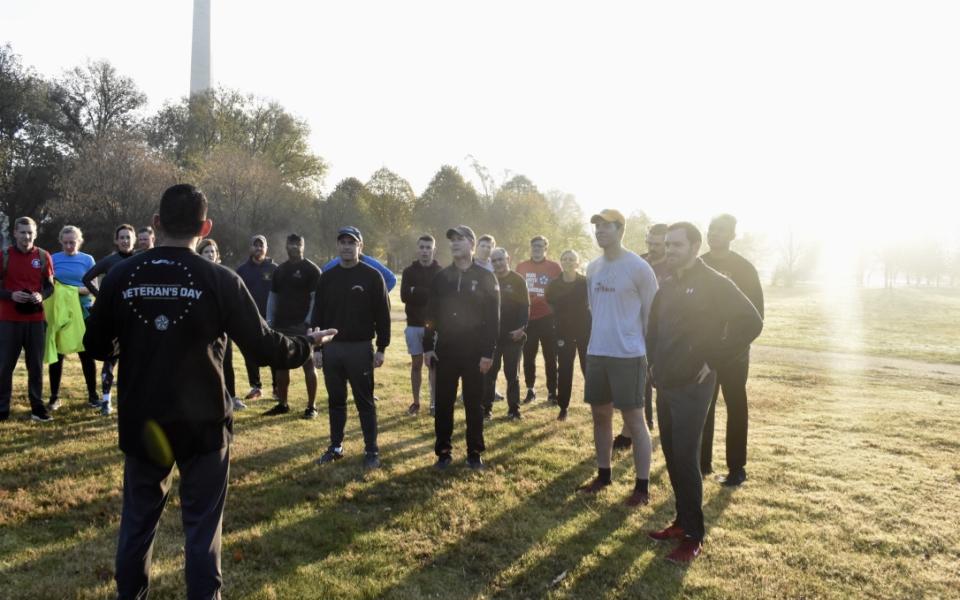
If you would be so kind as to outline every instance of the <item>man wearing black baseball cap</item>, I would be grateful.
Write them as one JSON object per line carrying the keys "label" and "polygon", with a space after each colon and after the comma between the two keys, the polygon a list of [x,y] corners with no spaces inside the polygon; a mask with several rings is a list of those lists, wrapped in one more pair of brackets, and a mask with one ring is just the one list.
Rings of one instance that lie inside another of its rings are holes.
{"label": "man wearing black baseball cap", "polygon": [[454,263],[440,271],[431,281],[423,345],[425,362],[429,365],[436,364],[436,407],[435,420],[437,469],[446,469],[452,461],[453,413],[458,384],[462,379],[463,401],[466,414],[468,466],[473,469],[483,469],[481,454],[484,450],[482,394],[484,386],[484,376],[491,368],[499,330],[500,306],[499,286],[493,273],[474,263],[473,256],[477,237],[469,226],[459,225],[446,231]]}
{"label": "man wearing black baseball cap", "polygon": [[[386,285],[380,271],[360,261],[360,254],[363,244],[362,235],[356,227],[346,226],[338,230],[337,246],[340,263],[322,273],[317,286],[311,324],[337,323],[338,339],[324,348],[322,359],[313,361],[321,365],[328,396],[331,441],[328,448],[318,461],[321,465],[343,458],[343,445],[347,411],[347,383],[349,382],[358,411],[365,444],[364,468],[376,468],[380,467],[377,418],[374,393],[374,370],[384,364],[384,352],[390,341],[390,316]],[[371,343],[376,335],[376,352]]]}

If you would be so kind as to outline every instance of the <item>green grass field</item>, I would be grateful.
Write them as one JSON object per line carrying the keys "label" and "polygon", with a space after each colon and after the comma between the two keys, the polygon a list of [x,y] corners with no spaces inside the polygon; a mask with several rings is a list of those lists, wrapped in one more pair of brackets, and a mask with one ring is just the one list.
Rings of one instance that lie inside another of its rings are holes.
{"label": "green grass field", "polygon": [[[621,505],[634,481],[630,457],[619,454],[614,467],[615,484],[594,499],[581,498],[572,491],[595,473],[589,413],[576,389],[570,422],[556,423],[554,410],[537,401],[519,424],[504,421],[505,404],[495,404],[496,420],[486,429],[488,471],[475,473],[463,466],[463,411],[457,413],[458,466],[442,474],[432,470],[432,419],[403,415],[410,398],[400,318],[394,328],[396,343],[378,377],[383,469],[366,474],[360,467],[362,443],[355,411],[350,412],[346,460],[321,468],[312,463],[326,445],[328,430],[322,392],[320,419],[307,423],[296,416],[260,418],[270,402],[260,401],[238,415],[224,533],[225,596],[250,598],[956,598],[960,592],[960,370],[951,365],[886,361],[887,355],[957,363],[958,294],[926,290],[867,291],[858,301],[865,317],[880,314],[891,326],[865,321],[859,350],[873,357],[848,361],[806,350],[845,350],[821,319],[820,295],[811,291],[770,292],[769,326],[755,351],[751,377],[750,480],[733,492],[710,480],[704,484],[708,536],[703,557],[686,570],[663,561],[666,550],[645,538],[645,532],[668,523],[674,506],[661,455],[655,446],[651,506],[630,510]],[[13,419],[0,427],[0,586],[4,598],[108,598],[113,591],[113,555],[119,519],[122,457],[116,447],[115,418],[102,419],[85,407],[76,357],[67,361],[65,406],[51,425],[27,422],[24,373],[16,374]],[[153,598],[183,597],[182,535],[175,491],[163,519],[154,553]],[[302,377],[294,375],[293,408],[304,406]],[[713,463],[723,466],[722,425]]]}

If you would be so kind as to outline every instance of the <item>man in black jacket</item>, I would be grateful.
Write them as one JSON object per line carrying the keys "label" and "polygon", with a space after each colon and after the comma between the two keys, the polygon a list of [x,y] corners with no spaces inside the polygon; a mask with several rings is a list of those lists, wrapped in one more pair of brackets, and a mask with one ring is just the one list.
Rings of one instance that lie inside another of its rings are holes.
{"label": "man in black jacket", "polygon": [[746,348],[762,329],[762,320],[753,305],[731,281],[707,266],[697,257],[702,240],[699,230],[693,224],[682,222],[671,225],[666,236],[667,261],[671,274],[664,279],[653,303],[647,337],[647,347],[651,373],[658,391],[657,414],[662,448],[675,497],[677,517],[665,530],[649,533],[657,541],[678,540],[680,544],[666,557],[673,562],[688,563],[700,554],[705,533],[702,508],[702,477],[699,467],[700,440],[716,379],[716,370],[724,368],[730,359]]}
{"label": "man in black jacket", "polygon": [[174,461],[180,473],[179,488],[185,533],[185,569],[188,597],[219,598],[223,580],[220,567],[222,518],[227,489],[230,441],[232,436],[232,402],[224,386],[223,357],[228,336],[260,364],[288,368],[302,364],[311,353],[311,347],[324,341],[333,331],[289,338],[269,329],[241,280],[233,272],[196,254],[193,248],[200,237],[207,235],[213,224],[206,218],[207,202],[201,191],[184,183],[165,190],[153,226],[164,233],[162,245],[121,262],[106,277],[86,325],[84,348],[98,360],[119,354],[119,447],[125,454],[123,502],[115,574],[119,598],[147,597],[153,540],[170,489]]}
{"label": "man in black jacket", "polygon": [[[417,241],[417,259],[403,271],[401,279],[401,300],[405,306],[407,325],[405,329],[406,344],[411,358],[411,381],[413,402],[408,409],[408,414],[413,415],[418,414],[420,407],[420,394],[422,382],[423,352],[423,343],[426,308],[430,286],[433,278],[442,268],[435,259],[435,237],[425,233]],[[430,398],[430,413],[433,417],[435,410],[435,370],[431,365],[428,369],[428,378]]]}
{"label": "man in black jacket", "polygon": [[[349,382],[358,411],[365,444],[364,468],[378,468],[380,464],[377,441],[378,431],[374,391],[374,369],[383,366],[385,349],[390,344],[390,313],[386,285],[380,271],[359,260],[363,244],[361,232],[356,227],[348,226],[338,230],[337,246],[340,262],[321,275],[317,287],[311,323],[313,327],[338,329],[337,340],[324,347],[321,363],[329,403],[330,445],[318,461],[319,465],[330,463],[343,457],[343,444],[346,419],[347,386]],[[376,353],[371,345],[376,335]]]}
{"label": "man in black jacket", "polygon": [[446,231],[454,262],[432,279],[427,309],[426,330],[424,338],[424,358],[428,365],[436,363],[437,375],[435,429],[436,437],[435,452],[438,458],[435,467],[445,469],[451,464],[453,415],[458,383],[462,381],[463,399],[466,414],[467,462],[471,469],[483,469],[482,453],[484,449],[482,395],[485,375],[491,368],[499,332],[500,298],[497,281],[493,273],[473,263],[476,236],[470,227],[461,225]]}
{"label": "man in black jacket", "polygon": [[[749,369],[749,347],[738,356],[731,358],[727,365],[717,371],[717,381],[706,420],[701,449],[701,471],[705,474],[712,472],[712,456],[716,400],[721,389],[727,410],[726,449],[727,475],[718,479],[723,485],[734,487],[743,483],[747,478],[745,467],[747,457],[748,411],[746,385]],[[716,217],[710,223],[707,238],[710,250],[701,257],[704,263],[732,280],[754,305],[760,316],[764,319],[764,298],[759,276],[753,265],[746,259],[729,248],[736,235],[736,219],[732,215],[724,214]]]}
{"label": "man in black jacket", "polygon": [[510,258],[505,248],[499,247],[491,252],[490,259],[500,290],[500,333],[497,343],[492,366],[485,376],[483,403],[485,418],[491,418],[495,392],[495,385],[502,363],[507,384],[508,420],[521,420],[519,405],[520,401],[519,366],[526,337],[525,329],[529,321],[530,301],[525,279],[510,267]]}

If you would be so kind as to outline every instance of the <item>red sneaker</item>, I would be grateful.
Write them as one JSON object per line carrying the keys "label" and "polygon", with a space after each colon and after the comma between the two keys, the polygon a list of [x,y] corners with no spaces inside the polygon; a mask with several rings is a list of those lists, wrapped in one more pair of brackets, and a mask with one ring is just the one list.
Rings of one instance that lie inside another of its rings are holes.
{"label": "red sneaker", "polygon": [[678,524],[672,524],[665,529],[658,531],[653,531],[648,533],[648,537],[658,542],[672,540],[680,540],[684,539],[684,531]]}
{"label": "red sneaker", "polygon": [[681,565],[686,565],[690,563],[702,553],[702,542],[691,539],[684,538],[671,553],[666,556],[666,560]]}

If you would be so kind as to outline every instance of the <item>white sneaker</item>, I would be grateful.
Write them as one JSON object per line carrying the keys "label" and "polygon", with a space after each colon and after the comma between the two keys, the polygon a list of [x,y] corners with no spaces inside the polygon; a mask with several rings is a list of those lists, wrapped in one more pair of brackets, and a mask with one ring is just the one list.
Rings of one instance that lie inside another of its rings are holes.
{"label": "white sneaker", "polygon": [[247,405],[241,400],[237,397],[233,397],[232,401],[233,405],[233,410],[237,411],[238,410],[243,410],[247,408]]}

